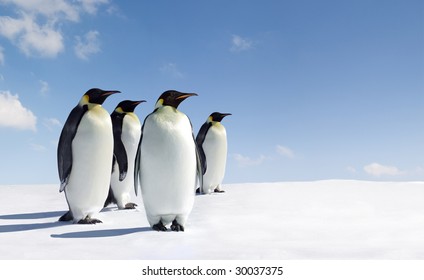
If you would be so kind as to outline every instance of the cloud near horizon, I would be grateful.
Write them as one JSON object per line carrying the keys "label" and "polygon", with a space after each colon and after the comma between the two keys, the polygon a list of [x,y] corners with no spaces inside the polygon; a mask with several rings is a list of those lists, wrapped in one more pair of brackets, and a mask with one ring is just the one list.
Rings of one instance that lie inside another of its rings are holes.
{"label": "cloud near horizon", "polygon": [[368,165],[364,166],[364,171],[368,174],[376,177],[380,177],[385,175],[390,176],[397,176],[402,175],[405,173],[394,166],[388,166],[379,164],[374,162]]}
{"label": "cloud near horizon", "polygon": [[257,166],[263,163],[267,158],[266,156],[262,155],[255,159],[236,153],[237,154],[233,154],[233,157],[240,167],[255,166]]}
{"label": "cloud near horizon", "polygon": [[276,148],[277,153],[282,156],[285,157],[289,158],[291,159],[295,157],[295,155],[293,151],[289,148],[281,145],[277,145]]}
{"label": "cloud near horizon", "polygon": [[19,99],[18,95],[14,95],[7,91],[0,91],[0,127],[8,127],[15,128],[21,130],[29,130],[36,131],[36,127],[37,119],[35,115],[28,109],[23,106]]}

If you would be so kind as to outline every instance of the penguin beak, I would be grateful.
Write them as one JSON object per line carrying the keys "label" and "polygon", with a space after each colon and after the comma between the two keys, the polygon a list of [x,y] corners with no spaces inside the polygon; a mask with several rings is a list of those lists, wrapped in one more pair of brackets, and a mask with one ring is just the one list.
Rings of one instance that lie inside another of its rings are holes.
{"label": "penguin beak", "polygon": [[175,98],[175,100],[182,100],[180,101],[184,100],[189,97],[194,96],[198,96],[198,94],[194,93],[183,93],[183,94]]}
{"label": "penguin beak", "polygon": [[216,121],[221,122],[223,119],[224,118],[227,116],[233,115],[230,113],[218,113],[218,115],[215,120]]}
{"label": "penguin beak", "polygon": [[145,100],[139,100],[141,101],[136,101],[132,104],[136,106],[140,104],[141,103],[148,102]]}
{"label": "penguin beak", "polygon": [[103,91],[105,92],[100,95],[103,96],[109,96],[113,94],[120,93],[122,92],[115,90],[111,90],[109,91]]}

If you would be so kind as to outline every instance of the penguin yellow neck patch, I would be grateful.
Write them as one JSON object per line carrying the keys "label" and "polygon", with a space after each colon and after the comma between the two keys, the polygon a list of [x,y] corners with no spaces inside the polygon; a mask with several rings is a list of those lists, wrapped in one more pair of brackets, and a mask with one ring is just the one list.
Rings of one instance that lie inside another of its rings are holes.
{"label": "penguin yellow neck patch", "polygon": [[164,99],[159,99],[156,104],[155,107],[156,108],[162,107],[164,102]]}
{"label": "penguin yellow neck patch", "polygon": [[89,103],[89,96],[87,95],[83,95],[79,103],[80,103],[81,106],[88,105]]}
{"label": "penguin yellow neck patch", "polygon": [[121,114],[125,113],[123,109],[120,107],[119,107],[115,109],[116,112]]}

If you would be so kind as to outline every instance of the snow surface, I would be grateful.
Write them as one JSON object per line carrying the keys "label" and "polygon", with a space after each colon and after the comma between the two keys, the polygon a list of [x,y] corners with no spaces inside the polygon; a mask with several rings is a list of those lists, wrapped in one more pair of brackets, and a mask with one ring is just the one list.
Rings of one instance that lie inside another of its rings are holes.
{"label": "snow surface", "polygon": [[98,215],[104,224],[90,225],[79,225],[56,221],[67,209],[65,198],[57,185],[0,186],[0,259],[12,260],[33,259],[51,260],[78,259],[82,260],[161,259],[177,260],[182,259],[284,259],[288,260],[345,259],[424,259],[424,182],[377,182],[334,180],[325,181],[224,185],[226,193],[196,196],[195,203],[184,232],[156,232],[151,230],[146,219],[141,197],[134,199],[139,206],[137,210],[119,210],[115,207],[109,207]]}

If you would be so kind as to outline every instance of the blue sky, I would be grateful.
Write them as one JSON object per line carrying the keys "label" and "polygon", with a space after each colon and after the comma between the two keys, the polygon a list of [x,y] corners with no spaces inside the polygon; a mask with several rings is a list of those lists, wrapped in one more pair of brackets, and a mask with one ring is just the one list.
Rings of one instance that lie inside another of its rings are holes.
{"label": "blue sky", "polygon": [[148,100],[135,110],[142,121],[152,110],[159,95],[168,89],[199,93],[198,97],[189,98],[179,108],[192,119],[195,134],[211,112],[217,111],[233,113],[222,122],[227,128],[229,147],[225,183],[333,179],[388,180],[424,180],[424,2],[409,0],[377,1],[373,0],[343,1],[328,0],[206,1],[19,0],[0,0],[0,150],[0,184],[57,183],[56,151],[59,134],[69,112],[88,88],[118,89],[123,93],[110,97],[103,106],[111,112],[118,102],[124,99]]}

